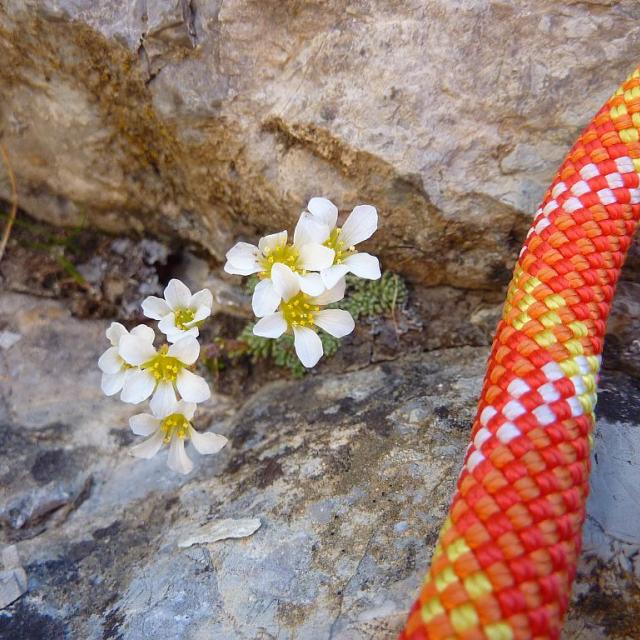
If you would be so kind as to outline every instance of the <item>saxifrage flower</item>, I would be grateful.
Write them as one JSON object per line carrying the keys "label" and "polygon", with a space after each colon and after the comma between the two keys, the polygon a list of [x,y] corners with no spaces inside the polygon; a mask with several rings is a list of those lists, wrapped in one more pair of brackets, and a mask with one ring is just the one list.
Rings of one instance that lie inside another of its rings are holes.
{"label": "saxifrage flower", "polygon": [[326,198],[317,197],[310,200],[307,208],[312,218],[328,229],[327,237],[323,241],[324,245],[334,251],[334,259],[331,265],[322,269],[320,273],[326,287],[331,288],[343,277],[350,273],[365,279],[380,279],[381,273],[378,258],[368,253],[359,252],[355,249],[356,245],[370,238],[377,229],[378,217],[376,208],[370,205],[356,205],[341,228],[337,226],[338,210],[336,206]]}
{"label": "saxifrage flower", "polygon": [[159,321],[158,328],[167,336],[167,340],[172,343],[187,336],[197,337],[199,333],[199,327],[205,319],[211,315],[213,300],[211,292],[207,289],[203,289],[192,295],[190,289],[178,279],[171,279],[164,291],[164,298],[149,296],[142,302],[142,308],[145,316]]}
{"label": "saxifrage flower", "polygon": [[121,397],[123,401],[135,404],[141,402],[153,394],[150,404],[155,414],[162,414],[176,403],[176,389],[183,400],[196,403],[206,401],[210,396],[210,389],[204,379],[190,371],[188,367],[196,362],[200,351],[200,346],[196,339],[191,336],[185,337],[171,345],[163,345],[158,352],[153,345],[153,340],[146,335],[142,336],[132,334],[121,338],[118,349],[119,354],[126,363],[139,369],[129,374],[125,380]]}
{"label": "saxifrage flower", "polygon": [[227,443],[227,438],[221,435],[209,432],[201,433],[195,430],[191,423],[196,410],[196,404],[179,401],[159,412],[138,414],[131,417],[129,423],[132,430],[136,435],[146,436],[147,439],[131,448],[131,454],[137,457],[150,459],[165,445],[169,446],[168,466],[177,473],[188,474],[193,468],[193,464],[185,450],[185,440],[190,439],[197,451],[201,454],[214,454],[221,450]]}
{"label": "saxifrage flower", "polygon": [[227,273],[246,276],[257,274],[260,280],[255,289],[252,301],[253,311],[259,316],[274,312],[280,301],[272,281],[272,269],[277,264],[286,265],[295,275],[299,282],[300,290],[309,295],[320,295],[326,288],[319,273],[323,269],[328,268],[334,262],[334,251],[323,244],[329,235],[325,225],[308,216],[301,216],[294,233],[293,243],[288,243],[287,231],[265,236],[259,242],[257,246],[242,242],[237,243],[226,255],[227,261],[224,268]]}
{"label": "saxifrage flower", "polygon": [[277,310],[262,317],[254,326],[253,333],[258,336],[277,339],[288,331],[293,333],[295,351],[303,365],[308,368],[313,367],[323,354],[322,342],[314,327],[319,327],[335,337],[341,338],[352,332],[355,326],[353,318],[347,311],[338,309],[323,309],[322,307],[338,301],[344,297],[345,287],[344,279],[340,280],[336,285],[319,296],[311,296],[301,291],[299,281],[289,267],[277,263],[272,270],[273,285],[281,301]]}

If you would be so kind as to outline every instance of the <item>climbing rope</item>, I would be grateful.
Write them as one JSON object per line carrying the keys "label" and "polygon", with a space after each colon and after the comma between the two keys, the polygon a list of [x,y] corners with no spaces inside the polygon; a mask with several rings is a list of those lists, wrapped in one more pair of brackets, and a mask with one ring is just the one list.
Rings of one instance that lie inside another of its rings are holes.
{"label": "climbing rope", "polygon": [[585,129],[563,163],[534,218],[514,272],[490,357],[469,447],[448,516],[444,522],[424,586],[409,615],[401,640],[451,639],[478,640],[514,640],[559,638],[576,570],[587,496],[597,379],[607,318],[615,287],[640,214],[640,67],[626,80]]}

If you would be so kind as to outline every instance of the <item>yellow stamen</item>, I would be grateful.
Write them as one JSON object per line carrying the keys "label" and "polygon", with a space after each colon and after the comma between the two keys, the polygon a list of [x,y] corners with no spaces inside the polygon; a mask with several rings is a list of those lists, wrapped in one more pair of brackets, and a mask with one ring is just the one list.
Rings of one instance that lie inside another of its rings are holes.
{"label": "yellow stamen", "polygon": [[168,445],[174,435],[181,439],[184,439],[188,437],[190,423],[183,414],[175,413],[165,417],[161,423],[160,428],[164,435],[163,442]]}
{"label": "yellow stamen", "polygon": [[263,250],[264,257],[259,260],[262,270],[258,275],[261,279],[265,279],[271,277],[271,270],[274,264],[279,263],[283,264],[289,267],[292,271],[297,272],[301,271],[298,265],[299,255],[298,249],[292,245],[281,244],[271,248],[268,247]]}
{"label": "yellow stamen", "polygon": [[349,247],[341,240],[342,229],[338,228],[334,228],[331,232],[329,238],[324,243],[325,246],[331,249],[335,252],[334,264],[341,264],[347,258],[355,252],[355,248],[353,246]]}
{"label": "yellow stamen", "polygon": [[184,366],[178,359],[167,355],[168,349],[168,345],[163,345],[156,356],[142,365],[142,368],[149,371],[153,375],[157,382],[175,382],[179,373]]}
{"label": "yellow stamen", "polygon": [[310,297],[302,292],[300,292],[287,301],[282,301],[280,308],[286,322],[289,327],[310,327],[314,325],[315,313],[319,312],[320,306],[310,303]]}
{"label": "yellow stamen", "polygon": [[179,308],[175,313],[175,323],[176,327],[182,330],[188,329],[187,324],[193,321],[195,314],[195,310],[188,308]]}

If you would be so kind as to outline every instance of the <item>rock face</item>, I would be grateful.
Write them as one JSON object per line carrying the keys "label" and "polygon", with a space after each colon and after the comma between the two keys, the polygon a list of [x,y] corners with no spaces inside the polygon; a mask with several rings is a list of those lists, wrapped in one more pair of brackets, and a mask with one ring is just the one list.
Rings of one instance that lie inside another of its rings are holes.
{"label": "rock face", "polygon": [[[220,395],[206,406],[202,425],[229,436],[230,446],[214,458],[199,458],[194,473],[185,479],[168,471],[163,455],[144,463],[127,455],[132,439],[125,422],[136,409],[101,396],[95,361],[104,347],[104,322],[74,320],[60,303],[12,294],[0,296],[0,488],[1,541],[15,545],[28,577],[28,592],[0,614],[0,637],[15,640],[101,640],[310,639],[393,639],[397,635],[426,568],[464,453],[488,350],[459,346],[338,374],[309,376],[301,382],[271,382],[239,406]],[[634,637],[640,606],[640,522],[638,518],[640,388],[636,379],[611,371],[603,376],[589,518],[585,532],[585,548],[565,638],[626,640]],[[249,537],[179,548],[178,543],[199,535],[202,525],[228,519],[258,518],[262,526]]]}
{"label": "rock face", "polygon": [[309,196],[323,194],[332,197],[345,211],[361,200],[376,204],[384,221],[376,243],[386,266],[427,284],[486,289],[504,285],[531,215],[565,152],[604,100],[638,61],[640,5],[633,0],[596,0],[589,2],[466,0],[399,1],[202,0],[5,0],[0,7],[0,128],[19,180],[21,205],[32,214],[63,225],[85,220],[105,230],[146,230],[195,243],[219,260],[234,238],[290,226]]}

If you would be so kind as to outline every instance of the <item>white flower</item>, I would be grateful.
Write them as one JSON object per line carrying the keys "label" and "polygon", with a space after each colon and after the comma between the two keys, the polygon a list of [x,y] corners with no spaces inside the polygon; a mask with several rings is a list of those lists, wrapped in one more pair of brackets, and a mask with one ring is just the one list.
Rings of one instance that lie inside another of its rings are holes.
{"label": "white flower", "polygon": [[[108,396],[114,395],[122,389],[126,379],[133,371],[133,367],[126,362],[119,354],[118,347],[121,339],[130,334],[122,324],[113,321],[106,331],[106,337],[110,341],[112,346],[105,351],[99,359],[98,366],[102,372],[101,387],[103,392]],[[132,330],[131,334],[139,337],[148,341],[153,342],[155,335],[154,330],[145,325],[139,325]]]}
{"label": "white flower", "polygon": [[325,198],[315,197],[308,202],[308,210],[313,218],[321,224],[329,229],[329,234],[323,245],[334,250],[334,260],[332,265],[321,270],[321,276],[326,287],[331,288],[342,278],[349,273],[365,279],[379,279],[381,275],[378,258],[367,253],[361,253],[354,250],[356,245],[368,239],[376,231],[378,222],[378,215],[375,207],[368,205],[359,205],[354,208],[342,227],[337,227],[338,209],[332,202]]}
{"label": "white flower", "polygon": [[201,454],[214,454],[221,450],[227,443],[227,439],[219,434],[197,432],[191,424],[196,408],[196,404],[179,401],[159,412],[154,410],[153,415],[145,413],[132,416],[129,422],[131,429],[136,435],[149,436],[146,440],[132,447],[130,451],[133,456],[149,459],[153,457],[164,444],[169,446],[168,465],[172,470],[184,474],[188,474],[194,466],[185,451],[185,440],[190,438],[197,451]]}
{"label": "white flower", "polygon": [[128,364],[139,368],[126,376],[121,396],[122,401],[134,404],[141,402],[153,394],[150,405],[155,414],[162,414],[176,403],[176,388],[184,400],[195,403],[207,400],[211,396],[206,380],[186,369],[196,361],[199,355],[200,347],[196,339],[191,336],[185,337],[171,345],[163,345],[159,351],[155,349],[150,338],[146,335],[135,335],[133,333],[120,339],[118,349],[120,357]]}
{"label": "white flower", "polygon": [[186,336],[198,337],[199,333],[199,327],[205,319],[211,315],[213,301],[211,292],[207,289],[203,289],[192,295],[188,287],[178,279],[171,279],[164,291],[164,298],[149,296],[143,301],[142,308],[145,316],[159,321],[158,328],[167,336],[167,340],[172,343]]}
{"label": "white flower", "polygon": [[253,310],[258,317],[274,312],[278,306],[280,299],[274,289],[271,276],[274,265],[279,264],[286,265],[296,275],[301,290],[308,295],[316,296],[321,294],[325,289],[321,276],[317,273],[308,273],[330,267],[334,260],[334,250],[322,244],[329,238],[329,228],[311,217],[302,215],[296,227],[292,244],[287,243],[288,237],[287,230],[261,238],[257,247],[244,242],[239,242],[226,253],[227,260],[224,269],[227,273],[246,276],[258,273],[260,280],[255,289],[252,301]]}
{"label": "white flower", "polygon": [[253,334],[268,338],[278,338],[288,331],[293,331],[296,354],[304,366],[309,368],[314,366],[323,354],[322,343],[313,326],[319,327],[335,337],[342,338],[354,330],[354,320],[347,311],[336,309],[321,309],[321,307],[338,301],[344,297],[345,287],[344,279],[340,280],[334,287],[317,296],[309,296],[301,290],[299,281],[289,267],[277,263],[272,270],[273,286],[281,300],[278,311],[266,314],[254,325]]}

